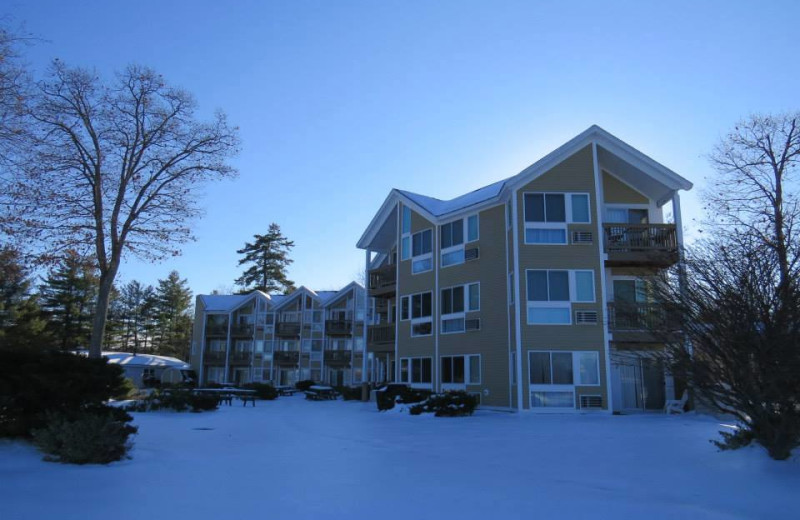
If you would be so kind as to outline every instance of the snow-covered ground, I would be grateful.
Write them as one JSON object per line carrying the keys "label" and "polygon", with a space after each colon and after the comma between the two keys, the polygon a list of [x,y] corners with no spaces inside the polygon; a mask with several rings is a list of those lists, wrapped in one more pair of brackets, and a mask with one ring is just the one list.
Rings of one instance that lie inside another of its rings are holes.
{"label": "snow-covered ground", "polygon": [[33,519],[189,519],[193,520],[306,519],[509,519],[523,518],[660,519],[800,519],[800,461],[774,462],[759,447],[720,453],[708,442],[722,426],[711,418],[699,416],[516,415],[482,410],[469,418],[414,417],[394,412],[378,413],[373,405],[353,402],[308,402],[297,396],[243,408],[240,404],[203,414],[160,412],[134,415],[140,428],[130,460],[106,466],[71,466],[43,462],[36,450],[20,442],[0,441],[0,517],[4,520]]}

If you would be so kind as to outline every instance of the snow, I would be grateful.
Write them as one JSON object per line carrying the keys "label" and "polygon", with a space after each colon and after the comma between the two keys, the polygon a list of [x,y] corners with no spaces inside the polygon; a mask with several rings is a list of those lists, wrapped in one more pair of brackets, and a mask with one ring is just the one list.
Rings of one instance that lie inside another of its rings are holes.
{"label": "snow", "polygon": [[476,205],[487,200],[495,198],[499,195],[509,178],[481,188],[447,201],[403,190],[396,190],[400,193],[404,195],[433,215],[438,217]]}
{"label": "snow", "polygon": [[125,366],[171,367],[182,369],[187,369],[191,368],[189,364],[185,362],[173,357],[144,354],[135,354],[119,352],[103,352],[102,356],[108,359],[109,364],[117,364]]}
{"label": "snow", "polygon": [[472,519],[556,518],[669,519],[797,518],[800,501],[800,462],[797,457],[787,462],[771,461],[760,447],[720,453],[708,442],[722,426],[712,418],[701,416],[519,415],[481,410],[469,418],[440,418],[376,411],[374,403],[332,401],[310,402],[297,395],[244,408],[240,404],[203,414],[159,412],[133,414],[139,429],[131,459],[106,466],[70,466],[43,462],[35,449],[21,442],[0,441],[0,516],[4,519],[92,519],[191,518],[195,520],[235,518],[317,519],[321,518],[436,519],[447,518]]}

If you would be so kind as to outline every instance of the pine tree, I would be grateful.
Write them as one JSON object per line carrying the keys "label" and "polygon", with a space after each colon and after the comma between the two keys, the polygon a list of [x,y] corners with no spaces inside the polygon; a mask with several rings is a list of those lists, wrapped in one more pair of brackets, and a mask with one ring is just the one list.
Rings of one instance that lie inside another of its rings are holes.
{"label": "pine tree", "polygon": [[277,223],[271,223],[266,235],[254,235],[254,243],[246,242],[245,247],[236,252],[244,256],[237,265],[249,265],[242,275],[234,282],[243,288],[243,292],[248,292],[254,290],[260,290],[267,293],[279,291],[287,293],[294,290],[294,282],[288,279],[286,269],[293,261],[288,257],[289,251],[294,247],[294,243],[282,235],[280,228]]}
{"label": "pine tree", "polygon": [[181,279],[178,271],[172,271],[166,279],[159,280],[155,296],[155,317],[156,321],[155,350],[158,354],[172,356],[184,359],[188,359],[191,337],[192,317],[191,308],[193,295],[186,279]]}
{"label": "pine tree", "polygon": [[87,348],[91,332],[91,326],[99,281],[93,261],[82,258],[74,251],[69,251],[61,264],[51,270],[40,290],[42,308],[47,319],[47,330],[53,338],[54,344],[63,350],[70,350],[78,348]]}
{"label": "pine tree", "polygon": [[122,339],[121,344],[122,348],[135,354],[147,348],[148,339],[153,329],[153,321],[155,305],[155,292],[152,286],[144,286],[140,282],[133,280],[122,287],[120,291],[119,304],[120,319],[122,326]]}
{"label": "pine tree", "polygon": [[36,295],[30,294],[31,284],[28,271],[22,263],[21,256],[17,250],[7,246],[0,249],[0,346],[29,347],[41,347],[46,346],[46,338],[44,334],[45,323],[42,318]]}

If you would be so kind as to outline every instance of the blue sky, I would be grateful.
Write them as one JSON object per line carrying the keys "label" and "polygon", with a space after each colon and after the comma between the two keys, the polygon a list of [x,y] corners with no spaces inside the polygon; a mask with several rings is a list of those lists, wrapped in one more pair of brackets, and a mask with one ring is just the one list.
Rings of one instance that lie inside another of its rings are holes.
{"label": "blue sky", "polygon": [[26,51],[32,68],[41,72],[55,56],[72,65],[94,67],[104,77],[132,62],[148,65],[197,96],[203,116],[221,108],[241,130],[243,150],[235,162],[241,173],[237,179],[209,185],[203,203],[207,215],[195,225],[196,242],[184,246],[182,256],[156,265],[131,259],[120,270],[119,281],[135,279],[151,284],[176,268],[197,294],[232,285],[238,274],[236,249],[275,221],[296,245],[289,277],[319,291],[343,287],[363,268],[364,254],[354,244],[393,186],[447,199],[514,174],[592,124],[597,124],[695,183],[695,191],[682,197],[687,236],[694,236],[702,210],[698,192],[714,177],[705,156],[737,120],[753,112],[773,112],[797,109],[796,21],[800,18],[800,2],[726,2],[342,1],[71,1],[9,1],[0,10],[45,40]]}

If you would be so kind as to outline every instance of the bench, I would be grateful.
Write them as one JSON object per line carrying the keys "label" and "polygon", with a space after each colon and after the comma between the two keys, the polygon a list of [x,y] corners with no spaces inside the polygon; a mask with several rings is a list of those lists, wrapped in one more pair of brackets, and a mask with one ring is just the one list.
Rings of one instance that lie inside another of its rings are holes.
{"label": "bench", "polygon": [[241,401],[243,402],[243,406],[246,407],[247,403],[250,402],[254,408],[256,399],[255,395],[243,394],[238,396]]}
{"label": "bench", "polygon": [[313,386],[304,392],[306,400],[334,400],[338,398],[338,394],[332,387]]}

